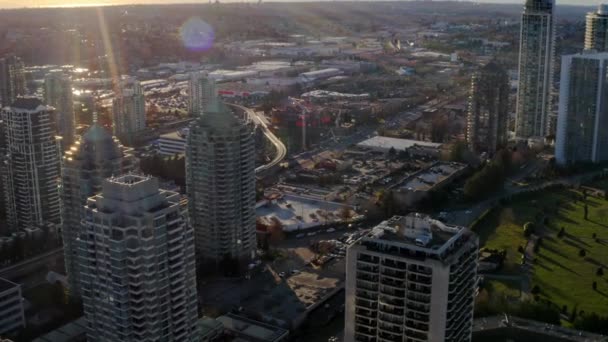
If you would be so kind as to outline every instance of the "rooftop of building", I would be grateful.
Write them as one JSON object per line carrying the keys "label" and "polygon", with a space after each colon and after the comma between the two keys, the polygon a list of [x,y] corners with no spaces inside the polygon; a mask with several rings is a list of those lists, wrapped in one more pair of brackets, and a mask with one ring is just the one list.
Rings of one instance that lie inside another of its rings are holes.
{"label": "rooftop of building", "polygon": [[392,146],[396,151],[401,151],[417,146],[436,149],[441,148],[442,144],[424,141],[413,140],[388,137],[380,136],[376,136],[369,139],[360,142],[357,146],[365,148],[375,148],[390,149]]}
{"label": "rooftop of building", "polygon": [[29,110],[34,111],[39,109],[40,106],[45,107],[41,99],[40,99],[36,97],[18,97],[18,98],[14,100],[12,104],[9,106],[12,108]]}
{"label": "rooftop of building", "polygon": [[11,289],[19,286],[19,285],[8,280],[3,278],[0,278],[0,293]]}
{"label": "rooftop of building", "polygon": [[213,331],[224,328],[223,324],[219,321],[215,319],[210,317],[205,316],[200,318],[199,318],[197,322],[198,327],[200,335],[204,336]]}
{"label": "rooftop of building", "polygon": [[227,314],[219,317],[216,319],[223,324],[226,329],[235,333],[242,337],[247,338],[248,341],[257,342],[270,342],[279,341],[283,338],[288,335],[288,330],[268,324],[256,321],[230,313]]}
{"label": "rooftop of building", "polygon": [[465,164],[453,162],[437,162],[430,167],[413,174],[405,179],[399,184],[395,186],[396,189],[404,191],[429,191],[439,184],[448,179],[450,179],[457,174],[465,170],[468,166]]}
{"label": "rooftop of building", "polygon": [[66,342],[81,341],[86,335],[87,328],[86,327],[86,319],[82,317],[78,319],[67,324],[44,335],[36,339],[32,342]]}
{"label": "rooftop of building", "polygon": [[160,135],[160,139],[170,140],[174,140],[185,141],[190,130],[186,129],[176,131]]}
{"label": "rooftop of building", "polygon": [[423,214],[417,213],[412,213],[405,216],[395,216],[381,223],[375,227],[365,236],[360,240],[363,244],[367,241],[383,241],[397,243],[403,247],[417,250],[432,254],[437,254],[441,253],[451,245],[457,238],[462,233],[467,230],[465,228],[446,224]]}

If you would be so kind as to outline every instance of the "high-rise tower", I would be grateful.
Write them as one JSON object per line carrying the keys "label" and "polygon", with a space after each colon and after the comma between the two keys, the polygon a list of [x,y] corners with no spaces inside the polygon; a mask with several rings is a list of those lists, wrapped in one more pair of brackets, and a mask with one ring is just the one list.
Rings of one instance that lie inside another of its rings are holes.
{"label": "high-rise tower", "polygon": [[24,72],[24,65],[19,57],[12,55],[6,55],[0,59],[0,104],[3,106],[9,106],[15,101],[17,97],[26,95],[26,86]]}
{"label": "high-rise tower", "polygon": [[394,217],[380,224],[348,249],[346,263],[345,341],[410,341],[433,342],[462,342],[471,341],[474,303],[477,284],[477,268],[478,238],[466,228],[450,226],[420,214],[413,213],[403,217]]}
{"label": "high-rise tower", "polygon": [[205,74],[201,72],[195,72],[190,74],[189,87],[189,114],[194,117],[200,116],[203,112],[209,102],[215,95],[215,87],[210,84],[213,81],[207,78]]}
{"label": "high-rise tower", "polygon": [[599,53],[591,52],[585,52],[581,54],[562,56],[562,62],[560,88],[560,98],[555,152],[556,160],[559,164],[570,164],[580,162],[608,162],[608,52]]}
{"label": "high-rise tower", "polygon": [[59,224],[61,211],[60,204],[60,183],[61,174],[59,149],[52,123],[53,108],[42,104],[42,101],[36,98],[18,97],[11,105],[2,109],[2,119],[5,132],[6,149],[7,153],[3,167],[3,176],[7,205],[7,217],[11,229],[16,229],[41,226],[48,223]]}
{"label": "high-rise tower", "polygon": [[585,50],[594,50],[597,52],[604,52],[608,51],[608,5],[602,3],[596,12],[591,12],[587,14],[586,19],[585,46]]}
{"label": "high-rise tower", "polygon": [[152,341],[191,342],[198,341],[197,326],[197,300],[193,233],[187,219],[187,213],[178,193],[159,190],[158,181],[154,178],[129,174],[104,180],[101,193],[88,199],[85,209],[80,242],[81,278],[83,305],[88,330],[87,337],[90,342],[137,342]]}
{"label": "high-rise tower", "polygon": [[522,15],[519,63],[519,78],[517,98],[515,130],[516,137],[526,139],[533,137],[543,137],[549,134],[551,109],[552,105],[551,93],[553,82],[554,43],[554,5],[553,0],[526,0],[524,11]]}
{"label": "high-rise tower", "polygon": [[70,77],[61,70],[54,70],[45,76],[44,91],[44,98],[45,104],[49,105],[55,108],[54,115],[55,113],[54,121],[56,129],[58,135],[62,137],[62,145],[63,149],[69,148],[73,143],[75,139],[75,125],[74,108],[72,92],[72,82]]}
{"label": "high-rise tower", "polygon": [[243,262],[249,260],[256,246],[255,231],[255,146],[251,121],[244,117],[240,118],[217,98],[214,81],[208,80],[202,93],[212,94],[202,114],[196,117],[190,128],[186,157],[187,192],[189,199],[189,210],[196,237],[197,259],[205,264],[209,263],[217,265],[223,261],[238,261]]}
{"label": "high-rise tower", "polygon": [[495,62],[490,62],[475,73],[472,78],[468,107],[466,133],[467,142],[471,150],[477,153],[486,152],[492,154],[501,146],[505,146],[507,139],[507,127],[509,100],[509,93],[510,89],[508,76],[504,69]]}
{"label": "high-rise tower", "polygon": [[62,234],[65,258],[65,263],[70,285],[70,294],[75,297],[80,297],[79,277],[81,272],[78,267],[78,247],[80,235],[81,221],[84,217],[84,206],[88,198],[97,194],[101,191],[102,181],[107,178],[132,172],[137,169],[138,161],[132,154],[132,150],[124,147],[102,127],[95,122],[79,140],[66,151],[63,157],[63,164],[62,177],[63,181],[62,194]]}
{"label": "high-rise tower", "polygon": [[131,144],[133,141],[133,135],[140,132],[146,128],[145,96],[141,85],[137,80],[130,78],[123,78],[120,83],[118,92],[113,102],[113,123],[114,133],[124,144]]}

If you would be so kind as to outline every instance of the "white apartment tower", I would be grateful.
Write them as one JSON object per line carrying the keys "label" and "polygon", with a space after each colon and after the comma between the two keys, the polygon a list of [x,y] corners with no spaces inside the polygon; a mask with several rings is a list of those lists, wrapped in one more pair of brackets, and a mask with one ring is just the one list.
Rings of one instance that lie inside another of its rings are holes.
{"label": "white apartment tower", "polygon": [[516,137],[523,139],[548,136],[551,124],[550,120],[552,101],[551,94],[553,82],[554,45],[554,5],[553,0],[526,0],[521,25],[519,64],[519,75],[516,112],[515,131]]}
{"label": "white apartment tower", "polygon": [[62,177],[63,181],[61,196],[63,202],[62,211],[62,235],[65,258],[65,264],[70,286],[70,295],[80,297],[80,288],[79,284],[80,274],[78,256],[79,239],[81,234],[81,221],[84,217],[84,206],[88,198],[97,194],[101,191],[101,186],[104,179],[114,176],[125,174],[136,171],[139,161],[132,155],[132,150],[124,147],[101,126],[95,122],[79,140],[66,151],[63,157]]}
{"label": "white apartment tower", "polygon": [[149,341],[192,342],[197,341],[197,298],[195,272],[194,237],[187,218],[187,211],[178,193],[161,190],[155,178],[130,174],[104,180],[101,193],[88,199],[82,224],[80,255],[82,272],[81,284],[84,312],[88,328],[87,336],[89,342],[145,342]]}
{"label": "white apartment tower", "polygon": [[34,98],[18,97],[11,105],[2,109],[2,118],[5,134],[6,153],[2,169],[9,226],[14,230],[29,227],[37,227],[50,223],[59,224],[61,220],[60,189],[61,180],[60,157],[59,149],[52,123],[53,108],[42,104],[41,100]]}
{"label": "white apartment tower", "polygon": [[414,213],[404,217],[397,216],[383,222],[349,248],[346,263],[346,286],[345,341],[369,342],[374,341],[462,342],[471,341],[474,303],[477,283],[477,269],[478,237],[465,228],[450,226],[426,216]]}
{"label": "white apartment tower", "polygon": [[587,14],[586,19],[585,46],[585,50],[594,50],[597,52],[608,52],[608,5],[602,3],[596,12],[591,12]]}
{"label": "white apartment tower", "polygon": [[593,52],[584,52],[580,54],[562,56],[559,109],[555,156],[557,163],[564,165],[580,162],[599,162],[608,161],[608,52],[599,53]]}
{"label": "white apartment tower", "polygon": [[124,78],[120,81],[119,89],[113,102],[113,121],[114,135],[118,137],[123,143],[130,144],[133,140],[133,135],[142,131],[146,128],[145,96],[141,85],[137,80],[130,78]]}
{"label": "white apartment tower", "polygon": [[219,266],[222,261],[237,261],[241,264],[249,260],[256,246],[255,227],[255,147],[252,124],[246,117],[239,117],[220,101],[216,93],[214,81],[208,80],[203,93],[215,94],[209,98],[203,113],[196,117],[190,128],[186,152],[186,184],[189,201],[189,210],[196,237],[197,260],[205,264],[214,264]]}
{"label": "white apartment tower", "polygon": [[45,76],[44,87],[44,103],[55,108],[54,115],[55,113],[54,122],[56,128],[57,134],[62,137],[62,145],[64,149],[69,148],[73,143],[75,139],[75,125],[74,108],[72,92],[72,82],[70,76],[65,74],[62,70],[54,70]]}
{"label": "white apartment tower", "polygon": [[215,92],[216,90],[213,84],[213,80],[207,78],[205,73],[199,72],[190,73],[189,88],[189,114],[194,117],[200,116],[212,98],[216,96]]}

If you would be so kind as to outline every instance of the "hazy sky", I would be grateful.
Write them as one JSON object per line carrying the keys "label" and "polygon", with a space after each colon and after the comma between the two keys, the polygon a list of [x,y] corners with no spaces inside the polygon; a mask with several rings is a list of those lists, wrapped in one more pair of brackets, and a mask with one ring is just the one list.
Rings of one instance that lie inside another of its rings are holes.
{"label": "hazy sky", "polygon": [[[72,6],[95,5],[129,4],[136,3],[183,3],[187,2],[194,3],[198,2],[207,3],[207,0],[133,0],[0,0],[0,8],[30,7],[63,6]],[[557,0],[557,4],[595,5],[598,4],[601,0]],[[478,0],[478,2],[495,3],[523,3],[523,0]],[[281,0],[268,0],[271,1],[283,1]],[[230,2],[230,0],[225,0],[226,2]],[[282,0],[286,2],[290,0]],[[235,0],[240,2],[241,0]]]}

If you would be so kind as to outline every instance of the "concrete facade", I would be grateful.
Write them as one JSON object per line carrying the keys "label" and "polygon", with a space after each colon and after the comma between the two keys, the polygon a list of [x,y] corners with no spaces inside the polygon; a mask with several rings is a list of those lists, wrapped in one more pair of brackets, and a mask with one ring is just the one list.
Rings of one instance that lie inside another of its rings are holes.
{"label": "concrete facade", "polygon": [[346,276],[345,341],[402,341],[461,342],[471,341],[474,299],[476,295],[478,239],[475,234],[462,227],[448,226],[429,217],[414,213],[404,217],[395,217],[383,222],[349,248],[347,253]]}
{"label": "concrete facade", "polygon": [[197,261],[219,265],[220,261],[237,260],[243,263],[249,261],[256,247],[255,230],[255,145],[253,133],[253,123],[246,117],[238,117],[218,99],[214,82],[210,80],[203,92],[213,94],[206,106],[203,114],[197,117],[190,127],[186,153],[186,185],[189,202],[189,210],[196,237]]}
{"label": "concrete facade", "polygon": [[521,25],[519,64],[519,78],[516,111],[515,134],[517,138],[526,139],[533,137],[543,137],[549,134],[551,106],[552,102],[551,93],[553,85],[553,70],[555,43],[554,8],[554,0],[526,0]]}
{"label": "concrete facade", "polygon": [[82,138],[69,148],[63,156],[63,163],[62,178],[63,184],[61,196],[63,202],[62,211],[62,235],[65,258],[65,264],[70,286],[70,295],[80,297],[80,289],[79,282],[80,274],[78,256],[79,239],[81,234],[81,221],[84,217],[84,206],[88,198],[99,193],[104,179],[117,175],[129,173],[137,170],[138,161],[132,154],[132,150],[124,147],[102,127],[95,123],[85,132]]}
{"label": "concrete facade", "polygon": [[59,224],[61,220],[60,185],[60,154],[52,122],[53,108],[45,105],[37,98],[20,97],[15,100],[12,105],[2,109],[2,119],[5,132],[6,155],[2,170],[5,187],[5,196],[7,207],[7,214],[9,225],[12,230],[42,226],[50,223]]}
{"label": "concrete facade", "polygon": [[81,284],[83,304],[88,330],[87,337],[89,342],[129,342],[160,341],[181,342],[198,341],[197,314],[197,292],[195,274],[194,235],[188,221],[186,208],[178,193],[160,190],[156,178],[130,174],[105,180],[100,194],[88,199],[82,224],[81,246],[79,250],[82,270]]}

